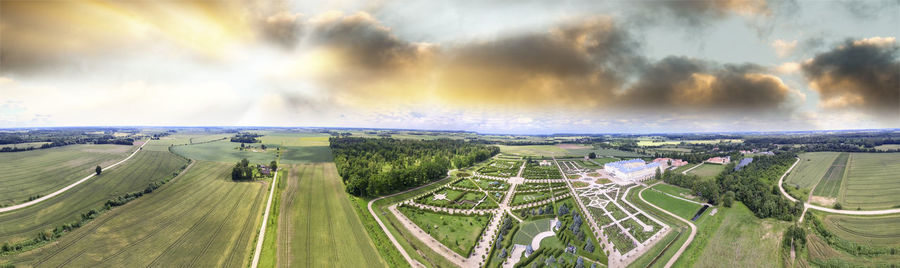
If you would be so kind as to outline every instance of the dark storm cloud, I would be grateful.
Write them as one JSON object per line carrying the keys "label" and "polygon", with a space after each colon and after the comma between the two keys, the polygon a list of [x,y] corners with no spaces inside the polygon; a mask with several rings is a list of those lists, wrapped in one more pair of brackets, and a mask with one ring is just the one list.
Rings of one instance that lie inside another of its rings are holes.
{"label": "dark storm cloud", "polygon": [[293,14],[285,12],[280,12],[273,15],[266,17],[261,23],[262,32],[266,40],[270,41],[286,49],[293,49],[301,39],[303,25],[301,20],[302,16],[301,14]]}
{"label": "dark storm cloud", "polygon": [[857,19],[864,20],[868,20],[877,18],[883,14],[890,14],[896,17],[899,7],[900,9],[900,0],[846,0],[834,2],[845,10],[851,15]]}
{"label": "dark storm cloud", "polygon": [[727,111],[742,112],[747,111],[768,112],[782,112],[791,110],[785,104],[789,99],[790,90],[778,77],[768,74],[768,70],[760,66],[752,64],[733,65],[729,64],[722,65],[685,57],[668,57],[657,62],[642,72],[637,83],[620,95],[617,104],[626,109],[647,110],[701,111]]}
{"label": "dark storm cloud", "polygon": [[309,20],[309,41],[311,45],[325,47],[339,51],[343,56],[344,60],[351,61],[354,65],[371,70],[380,70],[384,68],[397,68],[417,60],[420,52],[415,44],[400,39],[391,33],[390,29],[382,25],[367,13],[362,12],[346,16],[328,15]]}
{"label": "dark storm cloud", "polygon": [[834,108],[850,108],[875,113],[893,120],[900,118],[900,61],[898,55],[899,48],[894,38],[871,38],[859,40],[848,40],[831,50],[817,55],[809,61],[803,64],[802,69],[812,88],[819,92],[821,101],[825,107]]}

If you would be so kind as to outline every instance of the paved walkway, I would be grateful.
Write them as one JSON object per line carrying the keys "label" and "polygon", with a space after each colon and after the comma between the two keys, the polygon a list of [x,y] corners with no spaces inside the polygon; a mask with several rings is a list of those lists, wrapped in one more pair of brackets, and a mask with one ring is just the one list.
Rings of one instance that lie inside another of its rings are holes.
{"label": "paved walkway", "polygon": [[[867,211],[859,210],[841,210],[823,207],[819,206],[806,202],[804,205],[804,214],[807,208],[811,208],[817,210],[836,214],[851,215],[880,215],[889,214],[900,213],[900,208],[891,209],[883,210],[871,210]],[[798,200],[791,196],[784,190],[783,185],[783,180],[790,172],[799,162],[801,158],[797,158],[795,162],[780,178],[778,182],[779,189],[783,195],[793,202],[797,202]],[[805,215],[801,215],[800,221],[801,221]]]}
{"label": "paved walkway", "polygon": [[[63,193],[72,188],[96,176],[96,173],[92,172],[90,175],[63,188],[54,192],[31,201],[24,203],[7,207],[0,208],[0,213],[11,211],[31,206],[56,196]],[[147,140],[136,150],[130,155],[124,159],[118,162],[101,169],[102,171],[106,171],[113,168],[126,161],[130,159],[139,152],[141,151],[144,146],[150,142],[150,140]]]}

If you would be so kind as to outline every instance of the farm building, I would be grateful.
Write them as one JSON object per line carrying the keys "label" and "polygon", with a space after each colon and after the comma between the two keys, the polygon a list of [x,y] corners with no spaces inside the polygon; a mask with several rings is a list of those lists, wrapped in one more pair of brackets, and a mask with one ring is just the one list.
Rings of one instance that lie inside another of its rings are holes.
{"label": "farm building", "polygon": [[259,165],[259,170],[260,174],[267,176],[270,175],[270,170],[268,166],[264,165]]}
{"label": "farm building", "polygon": [[731,161],[730,156],[726,156],[724,157],[716,157],[710,158],[704,162],[710,163],[717,164],[726,164],[730,162]]}
{"label": "farm building", "polygon": [[743,167],[749,164],[753,161],[753,158],[744,158],[735,166],[734,171],[738,171],[739,170]]}
{"label": "farm building", "polygon": [[641,159],[632,159],[630,160],[625,160],[608,163],[604,165],[604,169],[611,173],[616,177],[623,180],[641,181],[647,179],[652,178],[657,170],[660,169],[660,163],[656,162],[647,163]]}
{"label": "farm building", "polygon": [[541,166],[551,166],[551,163],[546,160],[542,160],[539,164]]}

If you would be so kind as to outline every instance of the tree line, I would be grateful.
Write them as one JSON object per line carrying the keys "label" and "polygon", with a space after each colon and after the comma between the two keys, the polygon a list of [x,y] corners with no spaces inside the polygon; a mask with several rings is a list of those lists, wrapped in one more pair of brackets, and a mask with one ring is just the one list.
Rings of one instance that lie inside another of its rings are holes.
{"label": "tree line", "polygon": [[707,200],[710,204],[717,204],[723,201],[728,206],[733,199],[743,202],[757,217],[764,218],[771,217],[789,221],[802,212],[802,202],[792,202],[782,196],[778,188],[777,181],[794,162],[796,155],[792,153],[780,153],[773,156],[757,156],[752,163],[738,171],[734,171],[734,163],[728,164],[723,172],[718,175],[715,180],[704,180],[695,175],[687,175],[669,172],[662,174],[662,180],[668,183],[690,189]]}
{"label": "tree line", "polygon": [[477,162],[486,160],[499,153],[499,147],[452,139],[421,140],[382,138],[364,138],[343,136],[329,138],[330,147],[334,155],[334,161],[348,193],[359,196],[378,196],[414,187],[443,178],[449,169],[468,167]]}

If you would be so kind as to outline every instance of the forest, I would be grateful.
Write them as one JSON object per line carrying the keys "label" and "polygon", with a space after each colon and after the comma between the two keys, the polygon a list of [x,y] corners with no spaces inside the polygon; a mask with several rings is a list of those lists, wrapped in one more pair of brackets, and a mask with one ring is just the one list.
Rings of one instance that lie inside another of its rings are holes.
{"label": "forest", "polygon": [[443,178],[449,169],[467,167],[491,157],[499,153],[499,147],[458,140],[445,139],[429,140],[415,140],[384,138],[332,137],[329,140],[337,169],[345,184],[347,193],[359,196],[379,196],[418,186]]}
{"label": "forest", "polygon": [[793,203],[781,195],[777,186],[777,179],[794,163],[796,155],[792,153],[780,153],[773,156],[757,156],[752,163],[737,171],[733,171],[734,164],[727,165],[724,172],[718,175],[715,181],[709,180],[703,180],[693,175],[673,174],[665,173],[662,177],[665,182],[687,188],[707,199],[710,203],[715,204],[720,201],[723,194],[730,191],[734,193],[734,198],[744,203],[757,217],[764,218],[770,217],[785,220],[792,220],[794,216],[799,216],[802,211],[802,203]]}

